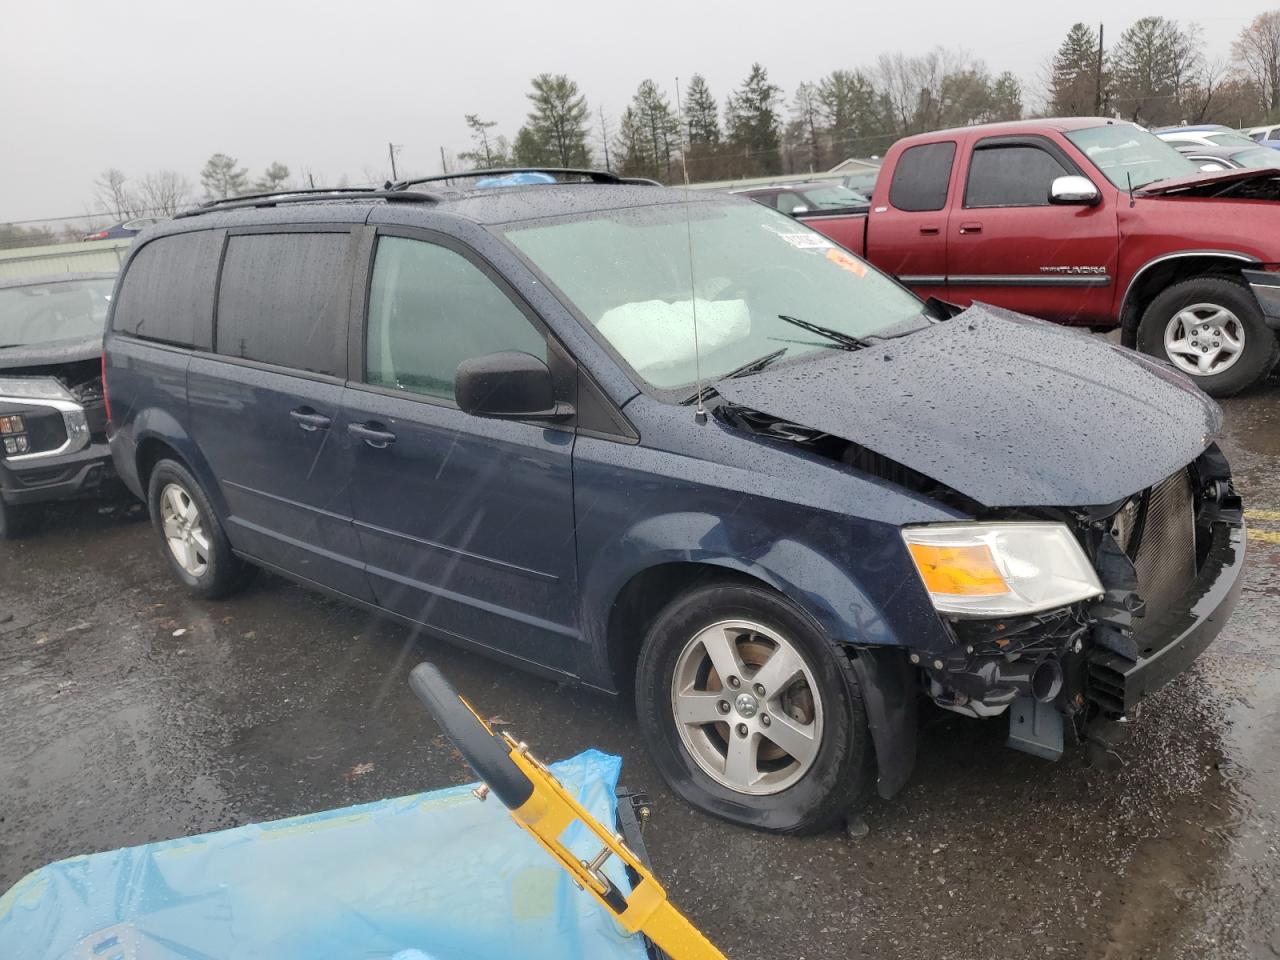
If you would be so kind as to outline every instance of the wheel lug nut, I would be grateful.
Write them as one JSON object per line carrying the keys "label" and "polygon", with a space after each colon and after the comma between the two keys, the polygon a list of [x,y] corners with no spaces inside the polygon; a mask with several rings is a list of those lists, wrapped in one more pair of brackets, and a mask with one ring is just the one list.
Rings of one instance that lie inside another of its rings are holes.
{"label": "wheel lug nut", "polygon": [[729,676],[727,680],[728,686],[733,689],[738,689],[742,683],[737,676]]}
{"label": "wheel lug nut", "polygon": [[729,702],[724,700],[718,701],[718,710],[723,714],[727,714],[731,708]]}
{"label": "wheel lug nut", "polygon": [[768,727],[771,723],[771,717],[766,713],[760,715],[760,721],[763,727]]}
{"label": "wheel lug nut", "polygon": [[739,737],[745,738],[748,734],[748,730],[747,725],[743,723],[738,723],[736,729],[737,733]]}
{"label": "wheel lug nut", "polygon": [[758,697],[765,697],[766,693],[765,689],[762,684],[756,683],[753,688],[755,693]]}

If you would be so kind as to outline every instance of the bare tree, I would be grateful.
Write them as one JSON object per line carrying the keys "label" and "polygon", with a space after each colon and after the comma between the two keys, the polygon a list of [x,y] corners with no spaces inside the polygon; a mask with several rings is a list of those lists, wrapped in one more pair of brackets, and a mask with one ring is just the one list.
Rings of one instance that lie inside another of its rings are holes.
{"label": "bare tree", "polygon": [[1239,68],[1261,92],[1264,108],[1273,116],[1280,108],[1280,10],[1271,10],[1256,17],[1249,27],[1245,28],[1233,44],[1232,51]]}
{"label": "bare tree", "polygon": [[192,189],[192,183],[179,172],[170,170],[161,170],[144,175],[138,183],[136,195],[140,207],[149,215],[171,217],[190,204]]}
{"label": "bare tree", "polygon": [[123,172],[116,168],[107,168],[94,183],[96,199],[106,213],[120,221],[131,219],[136,216],[137,200],[126,186],[127,178]]}

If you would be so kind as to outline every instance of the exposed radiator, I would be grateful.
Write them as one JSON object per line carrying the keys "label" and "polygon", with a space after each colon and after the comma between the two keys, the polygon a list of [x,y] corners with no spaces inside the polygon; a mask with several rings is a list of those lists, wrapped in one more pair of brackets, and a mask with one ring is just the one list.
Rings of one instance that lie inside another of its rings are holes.
{"label": "exposed radiator", "polygon": [[[1156,619],[1175,602],[1183,596],[1195,580],[1196,568],[1194,498],[1189,471],[1184,468],[1151,488],[1147,495],[1146,511],[1136,552],[1133,557],[1139,584],[1139,592],[1146,602],[1146,622]],[[1136,632],[1141,635],[1143,623],[1139,621]]]}

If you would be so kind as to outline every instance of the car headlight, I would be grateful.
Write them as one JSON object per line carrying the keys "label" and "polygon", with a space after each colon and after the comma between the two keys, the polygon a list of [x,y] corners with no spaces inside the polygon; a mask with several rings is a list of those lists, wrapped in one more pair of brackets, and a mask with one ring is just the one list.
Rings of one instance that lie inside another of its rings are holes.
{"label": "car headlight", "polygon": [[904,528],[901,535],[937,611],[963,617],[993,617],[1023,615],[1056,608],[1103,594],[1101,583],[1083,551],[1066,526],[1060,523],[1011,522],[938,524]]}

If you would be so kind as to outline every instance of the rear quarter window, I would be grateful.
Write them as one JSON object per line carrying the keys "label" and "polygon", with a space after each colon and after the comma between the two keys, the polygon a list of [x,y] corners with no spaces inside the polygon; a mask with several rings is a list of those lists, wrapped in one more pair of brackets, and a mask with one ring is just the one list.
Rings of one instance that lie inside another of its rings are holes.
{"label": "rear quarter window", "polygon": [[141,338],[182,346],[209,349],[212,345],[212,318],[218,263],[224,236],[224,231],[200,231],[158,238],[144,245],[131,259],[121,283],[112,318],[112,330]]}
{"label": "rear quarter window", "polygon": [[233,235],[228,241],[218,299],[216,351],[220,354],[332,376],[345,375],[350,282],[348,259],[351,235],[345,232],[309,233],[294,232]]}
{"label": "rear quarter window", "polygon": [[899,156],[890,186],[889,203],[899,210],[911,212],[937,211],[945,207],[951,173],[956,151],[956,142],[948,141],[909,147]]}

